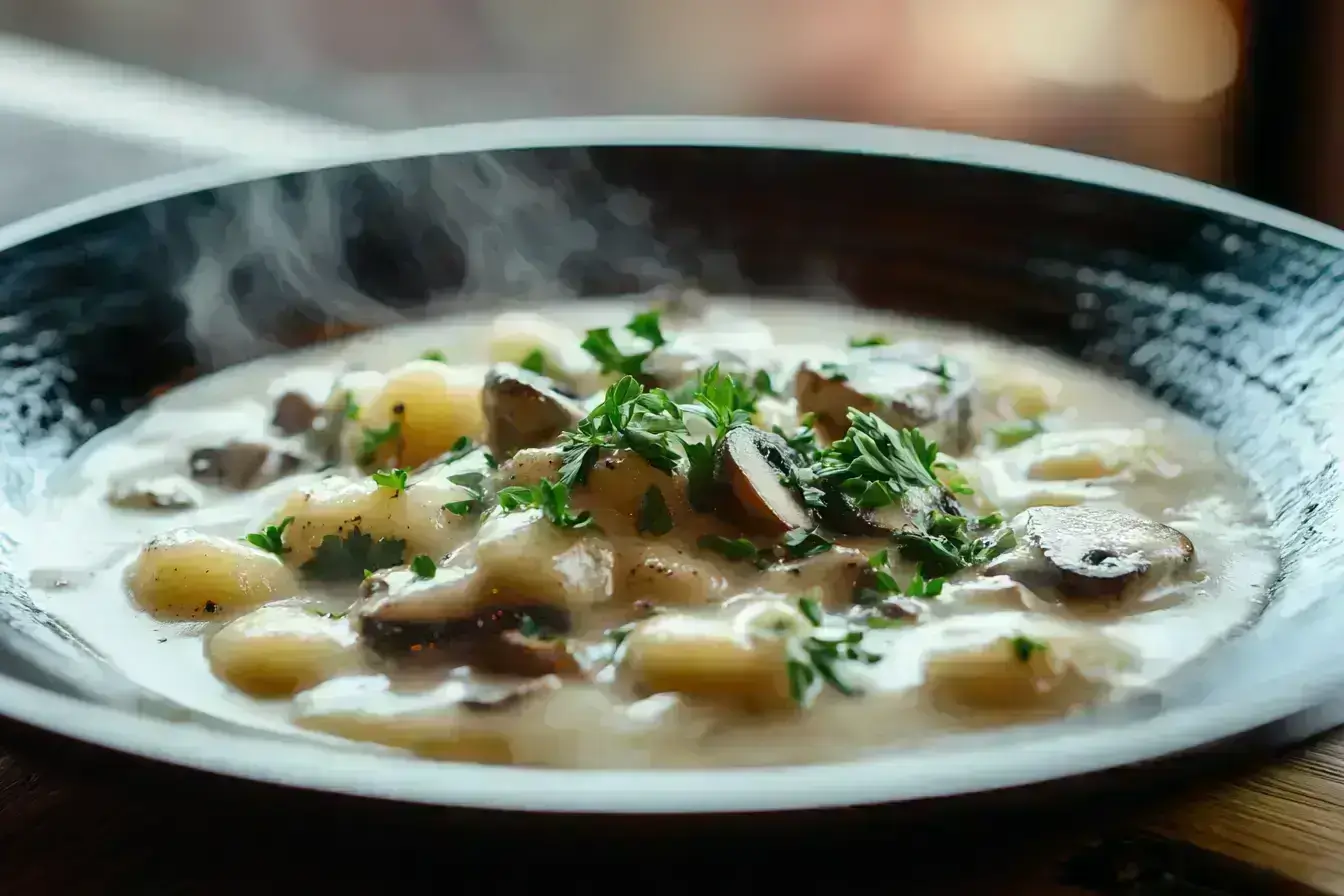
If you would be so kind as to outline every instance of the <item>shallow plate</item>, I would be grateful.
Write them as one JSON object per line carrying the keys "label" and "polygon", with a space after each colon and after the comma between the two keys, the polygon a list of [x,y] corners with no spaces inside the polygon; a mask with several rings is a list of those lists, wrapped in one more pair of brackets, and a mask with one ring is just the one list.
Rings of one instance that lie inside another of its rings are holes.
{"label": "shallow plate", "polygon": [[253,356],[384,321],[450,312],[454,305],[499,296],[606,295],[690,281],[711,292],[799,295],[840,293],[865,304],[940,315],[1003,331],[1128,377],[1217,430],[1224,451],[1259,482],[1284,551],[1273,602],[1250,630],[1171,683],[1160,702],[1130,712],[950,740],[839,765],[711,771],[575,772],[440,763],[290,740],[199,717],[126,681],[32,603],[18,578],[0,573],[0,713],[53,731],[146,757],[264,781],[414,801],[509,810],[674,813],[810,808],[947,796],[1073,776],[1196,748],[1288,717],[1321,702],[1344,684],[1344,608],[1332,595],[1344,552],[1338,461],[1344,336],[1338,276],[1344,269],[1344,233],[1183,178],[1062,152],[969,137],[856,125],[793,121],[685,118],[609,118],[498,123],[375,138],[353,158],[334,158],[311,173],[217,168],[119,190],[0,229],[0,446],[6,452],[0,530],[21,541],[25,508],[53,463],[163,385]]}

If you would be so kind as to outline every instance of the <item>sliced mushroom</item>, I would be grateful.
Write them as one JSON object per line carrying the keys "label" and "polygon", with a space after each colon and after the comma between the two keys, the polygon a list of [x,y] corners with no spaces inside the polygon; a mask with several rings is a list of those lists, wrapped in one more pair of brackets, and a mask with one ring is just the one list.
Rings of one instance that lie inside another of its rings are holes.
{"label": "sliced mushroom", "polygon": [[814,528],[815,521],[795,488],[787,483],[796,469],[791,450],[782,438],[750,426],[730,430],[719,444],[716,456],[716,478],[723,489],[729,515],[736,517],[739,523],[762,534],[780,534],[794,528]]}
{"label": "sliced mushroom", "polygon": [[288,436],[300,435],[309,431],[321,413],[321,407],[308,395],[299,391],[288,391],[281,395],[275,403],[272,425]]}
{"label": "sliced mushroom", "polygon": [[237,441],[219,447],[198,449],[190,456],[189,465],[193,479],[202,483],[238,491],[255,489],[301,470],[304,461],[301,455],[287,446],[275,443]]}
{"label": "sliced mushroom", "polygon": [[829,490],[824,494],[820,517],[828,527],[842,534],[871,537],[882,537],[908,529],[921,519],[926,518],[934,511],[955,516],[965,516],[964,512],[951,492],[941,486],[909,489],[900,495],[895,503],[876,508],[863,508],[852,496],[837,490]]}
{"label": "sliced mushroom", "polygon": [[107,496],[108,503],[114,506],[127,509],[180,510],[198,507],[201,501],[201,493],[194,484],[178,476],[168,476],[159,478],[138,480],[112,485]]}
{"label": "sliced mushroom", "polygon": [[842,437],[849,428],[848,412],[851,408],[874,413],[896,428],[919,428],[931,441],[935,441],[953,455],[967,450],[973,442],[970,424],[972,379],[966,366],[919,342],[854,349],[845,363],[834,365],[802,364],[795,378],[795,391],[799,412],[816,414],[816,430],[831,442]]}
{"label": "sliced mushroom", "polygon": [[1065,597],[1091,598],[1118,597],[1136,585],[1160,581],[1192,563],[1195,548],[1187,537],[1175,529],[1134,514],[1102,508],[1083,506],[1045,506],[1028,509],[1014,518],[1011,524],[1019,545],[996,560],[985,570],[988,575],[1004,574],[1032,588],[1055,588]]}
{"label": "sliced mushroom", "polygon": [[499,456],[509,456],[522,449],[550,443],[564,430],[573,426],[585,416],[583,409],[575,402],[560,393],[548,378],[524,370],[512,364],[495,364],[487,372],[482,393],[482,405],[488,428],[488,442],[493,451]]}
{"label": "sliced mushroom", "polygon": [[565,639],[533,637],[516,629],[502,632],[494,638],[477,639],[470,652],[469,665],[481,672],[529,678],[550,675],[572,678],[581,676],[580,668]]}

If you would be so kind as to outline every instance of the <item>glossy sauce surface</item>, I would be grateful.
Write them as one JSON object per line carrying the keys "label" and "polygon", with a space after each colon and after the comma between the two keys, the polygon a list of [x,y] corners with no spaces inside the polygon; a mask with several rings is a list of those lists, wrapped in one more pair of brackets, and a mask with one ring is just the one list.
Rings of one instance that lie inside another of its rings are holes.
{"label": "glossy sauce surface", "polygon": [[[1130,388],[1067,362],[972,333],[862,312],[760,302],[716,305],[701,316],[661,319],[667,340],[644,365],[672,391],[719,358],[745,382],[767,370],[778,396],[757,396],[752,423],[792,435],[799,425],[792,387],[800,365],[852,387],[860,404],[875,391],[922,388],[900,381],[909,368],[856,363],[849,339],[880,334],[895,344],[930,346],[968,388],[969,420],[944,415],[928,427],[945,446],[964,438],[937,477],[974,493],[953,496],[967,521],[998,514],[985,539],[1016,527],[1027,544],[1027,508],[1078,507],[1124,511],[1180,531],[1194,547],[1193,560],[1159,568],[1158,553],[1138,559],[1153,569],[1121,595],[1080,597],[1026,575],[1011,549],[948,575],[937,594],[919,594],[914,561],[884,532],[845,533],[821,521],[816,534],[830,546],[802,558],[783,545],[797,528],[744,523],[740,481],[718,467],[726,500],[703,512],[678,499],[685,471],[663,472],[631,450],[602,451],[569,500],[573,513],[590,512],[595,526],[556,526],[542,509],[500,510],[488,495],[466,514],[443,509],[472,499],[452,477],[478,472],[497,490],[558,478],[563,459],[547,443],[483,465],[479,451],[442,462],[462,434],[478,441],[490,434],[479,391],[492,362],[521,362],[534,351],[586,413],[618,377],[601,373],[579,344],[586,327],[608,327],[627,353],[650,348],[621,328],[643,306],[583,305],[406,327],[232,369],[176,390],[84,447],[52,481],[21,552],[42,603],[138,683],[202,712],[303,737],[342,737],[445,759],[577,767],[748,765],[834,760],[962,729],[1054,717],[1139,694],[1255,617],[1277,555],[1252,488],[1218,457],[1208,433]],[[303,446],[307,435],[280,440],[273,424],[276,399],[291,391],[358,407],[341,425],[342,460],[326,469],[304,457],[297,470],[256,488],[234,490],[193,480],[192,452],[237,440]],[[432,578],[405,567],[331,583],[315,575],[324,534],[349,538],[352,518],[361,536],[407,542],[401,561],[423,554],[437,565]],[[883,550],[903,595],[882,594],[881,612],[852,606]],[[398,455],[354,463],[367,439],[397,421],[405,438]],[[239,541],[291,516],[279,557]],[[809,651],[850,637],[860,652],[834,662],[836,684]],[[645,502],[651,487],[666,495],[669,529],[652,534]],[[152,480],[159,502],[189,507],[128,508],[123,499]],[[399,400],[390,380],[434,390],[435,404]],[[744,536],[768,556],[732,560],[721,546]],[[370,472],[395,466],[411,471],[403,489],[377,484]],[[182,529],[197,533],[159,542],[153,567],[141,552],[145,542]],[[454,587],[481,573],[497,600]],[[219,600],[211,598],[222,562],[238,564]],[[480,649],[482,618],[512,612]],[[713,436],[712,426],[690,414],[690,440]],[[442,626],[461,618],[477,629],[440,638]],[[500,660],[496,637],[527,642]],[[936,379],[928,401],[939,404],[948,390]]]}

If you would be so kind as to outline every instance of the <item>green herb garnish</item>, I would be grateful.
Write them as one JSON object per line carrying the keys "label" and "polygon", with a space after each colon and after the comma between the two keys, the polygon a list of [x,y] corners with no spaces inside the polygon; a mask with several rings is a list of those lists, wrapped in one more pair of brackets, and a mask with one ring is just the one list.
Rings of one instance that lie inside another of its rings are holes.
{"label": "green herb garnish", "polygon": [[910,489],[942,487],[934,472],[934,465],[937,458],[937,444],[926,441],[918,429],[897,430],[875,415],[850,408],[851,426],[845,437],[821,453],[817,461],[807,472],[802,485],[833,485],[848,493],[866,507],[885,506]]}
{"label": "green herb garnish", "polygon": [[462,459],[472,453],[477,447],[469,436],[463,435],[457,439],[446,454],[442,457],[441,462],[444,464],[452,464]]}
{"label": "green herb garnish", "polygon": [[1035,653],[1047,650],[1047,645],[1042,642],[1034,640],[1025,636],[1019,635],[1012,638],[1010,643],[1015,656],[1019,662],[1027,663]]}
{"label": "green herb garnish", "polygon": [[716,440],[721,440],[730,429],[749,424],[752,413],[756,410],[755,397],[751,390],[740,384],[730,375],[722,374],[717,363],[703,373],[693,397],[696,404],[687,409],[704,417],[716,428]]}
{"label": "green herb garnish", "polygon": [[569,507],[569,488],[562,483],[555,483],[543,478],[535,487],[513,486],[502,489],[498,494],[499,506],[506,513],[535,509],[540,509],[544,517],[560,528],[579,529],[594,525],[591,515],[587,510],[577,514],[572,513]]}
{"label": "green herb garnish", "polygon": [[380,448],[384,445],[399,439],[401,431],[401,421],[393,421],[385,429],[369,428],[364,428],[362,435],[362,443],[357,456],[357,463],[362,466],[370,464],[374,461]]}
{"label": "green herb garnish", "polygon": [[406,490],[409,470],[399,468],[390,470],[381,470],[371,474],[371,478],[379,487],[391,489],[395,491],[402,491]]}
{"label": "green herb garnish", "polygon": [[996,447],[1000,449],[1009,448],[1028,441],[1045,431],[1039,420],[1030,419],[1008,422],[995,426],[991,431],[994,437]]}
{"label": "green herb garnish", "polygon": [[[841,672],[839,667],[845,661],[872,664],[880,661],[881,656],[863,648],[864,630],[850,629],[842,633],[815,632],[810,636],[796,640],[790,644],[787,671],[792,699],[801,704],[807,704],[815,694],[815,687],[819,682],[827,684],[846,696],[854,696],[859,692]],[[820,626],[825,618],[819,603],[810,598],[798,598],[798,607],[801,613],[815,625]]]}
{"label": "green herb garnish", "polygon": [[819,365],[819,370],[824,377],[833,382],[840,383],[847,382],[849,378],[839,365],[833,362],[826,362]]}
{"label": "green herb garnish", "polygon": [[522,369],[538,374],[542,374],[545,368],[546,360],[544,353],[539,349],[532,349],[522,360],[519,365]]}
{"label": "green herb garnish", "polygon": [[563,434],[559,443],[562,459],[559,481],[568,486],[583,484],[602,450],[629,449],[637,453],[655,468],[669,474],[675,470],[680,457],[670,443],[669,433],[685,432],[680,409],[662,389],[646,391],[632,376],[626,376],[606,390],[603,402],[572,430]]}
{"label": "green herb garnish", "polygon": [[805,558],[826,552],[832,549],[834,543],[815,530],[796,528],[786,533],[782,540],[782,544],[787,554],[793,558]]}
{"label": "green herb garnish", "polygon": [[873,334],[867,337],[851,337],[848,345],[852,348],[859,348],[883,346],[891,344],[891,340],[883,334]]}
{"label": "green herb garnish", "polygon": [[774,396],[778,394],[774,388],[770,374],[764,369],[757,371],[754,375],[752,383],[752,387],[758,395],[770,396]]}
{"label": "green herb garnish", "polygon": [[410,569],[416,576],[426,579],[434,578],[437,572],[437,566],[431,557],[422,554],[413,558],[410,564]]}
{"label": "green herb garnish", "polygon": [[558,638],[559,634],[547,627],[542,625],[529,615],[523,614],[518,617],[518,624],[516,630],[522,637],[538,640],[554,640]]}
{"label": "green herb garnish", "polygon": [[324,581],[361,580],[376,571],[403,565],[405,542],[399,539],[379,539],[376,543],[371,536],[355,529],[344,538],[333,534],[324,537],[312,557],[300,567],[301,571],[312,578]]}
{"label": "green herb garnish", "polygon": [[283,544],[283,535],[288,526],[294,522],[294,517],[290,516],[283,519],[278,526],[274,525],[267,525],[258,533],[251,533],[245,536],[245,541],[265,551],[281,556],[291,550]]}
{"label": "green herb garnish", "polygon": [[353,392],[346,389],[344,400],[343,417],[348,420],[357,420],[359,414],[360,408],[357,402],[355,401]]}
{"label": "green herb garnish", "polygon": [[661,312],[657,310],[649,310],[635,315],[626,326],[627,330],[634,335],[649,342],[655,349],[667,343],[660,329]]}
{"label": "green herb garnish", "polygon": [[448,362],[445,354],[441,350],[435,349],[430,349],[423,352],[420,357],[423,360],[432,361],[446,364]]}
{"label": "green herb garnish", "polygon": [[941,592],[946,582],[945,578],[937,578],[930,580],[925,580],[922,571],[922,567],[917,565],[914,573],[910,582],[906,587],[905,592],[906,596],[924,598],[930,598],[938,596]]}
{"label": "green herb garnish", "polygon": [[479,507],[479,503],[484,499],[484,485],[485,475],[478,472],[468,472],[448,476],[449,481],[460,486],[467,491],[470,496],[468,500],[449,502],[442,506],[456,515],[463,516],[468,514]]}
{"label": "green herb garnish", "polygon": [[673,520],[661,490],[655,485],[651,485],[644,494],[640,503],[637,524],[637,532],[659,536],[667,534],[673,527]]}
{"label": "green herb garnish", "polygon": [[716,552],[731,560],[755,559],[759,552],[755,544],[744,538],[730,539],[716,535],[704,535],[697,540],[697,544],[700,548]]}
{"label": "green herb garnish", "polygon": [[648,350],[627,355],[620,350],[611,335],[609,327],[588,330],[580,346],[598,362],[602,373],[615,372],[630,376],[640,376],[643,372],[643,365],[655,349],[665,344],[659,325],[660,314],[656,310],[635,315],[625,329],[651,344]]}
{"label": "green herb garnish", "polygon": [[949,393],[952,377],[948,369],[946,359],[939,356],[937,364],[932,366],[914,365],[919,369],[938,377],[939,381],[939,388],[942,393]]}

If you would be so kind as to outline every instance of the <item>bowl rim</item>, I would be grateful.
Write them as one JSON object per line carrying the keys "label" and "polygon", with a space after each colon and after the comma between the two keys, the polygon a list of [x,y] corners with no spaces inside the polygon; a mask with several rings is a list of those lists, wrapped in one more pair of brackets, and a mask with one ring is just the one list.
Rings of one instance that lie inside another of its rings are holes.
{"label": "bowl rim", "polygon": [[[850,762],[776,767],[687,770],[580,770],[482,766],[327,747],[317,742],[280,740],[268,733],[235,733],[141,716],[62,695],[0,674],[0,713],[39,728],[141,757],[245,779],[352,795],[479,809],[617,814],[678,814],[816,809],[955,796],[1067,778],[1155,759],[1256,730],[1323,703],[1344,689],[1343,667],[1332,674],[1280,676],[1240,702],[1181,707],[1128,727],[1120,739],[1109,725],[1082,729],[1062,726],[1048,739],[1009,751],[1001,744],[917,747]],[[812,120],[686,116],[612,116],[516,120],[421,129],[372,136],[359,146],[280,165],[227,161],[115,188],[0,228],[0,252],[49,233],[158,200],[283,174],[418,156],[513,149],[596,146],[672,146],[812,150],[936,161],[1049,177],[1146,195],[1261,223],[1336,248],[1344,248],[1344,231],[1190,178],[1063,150],[953,133]]]}

